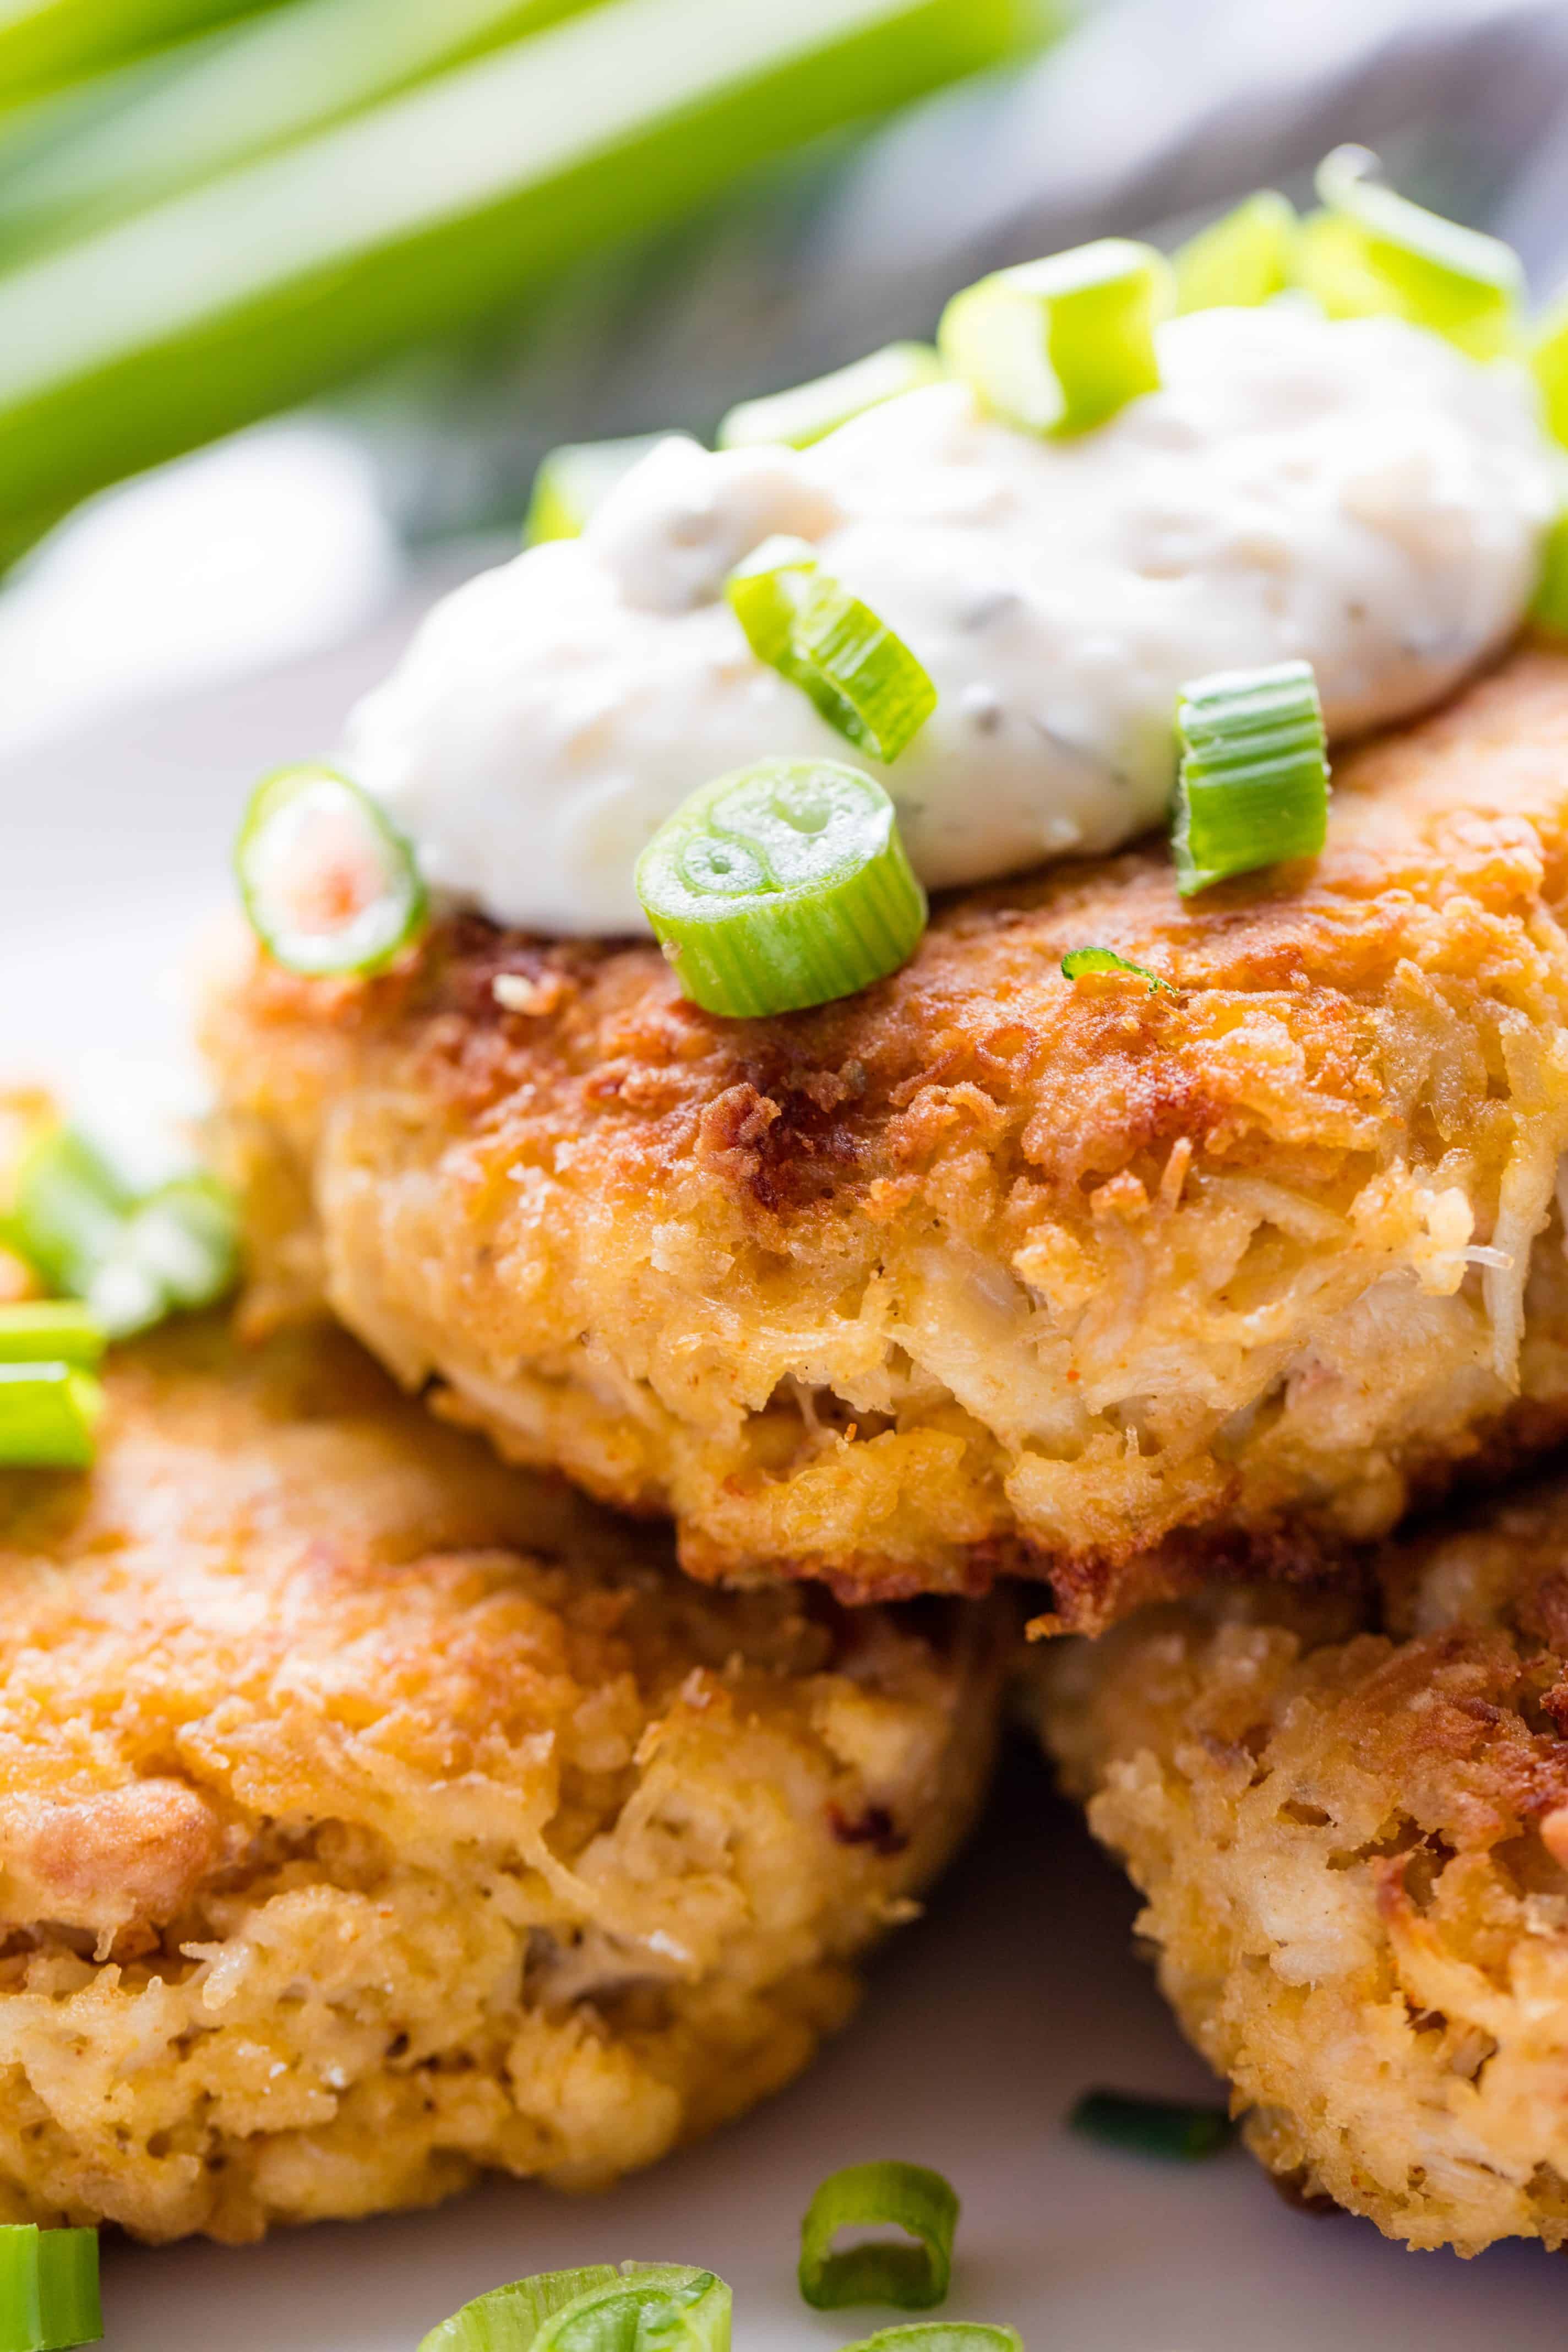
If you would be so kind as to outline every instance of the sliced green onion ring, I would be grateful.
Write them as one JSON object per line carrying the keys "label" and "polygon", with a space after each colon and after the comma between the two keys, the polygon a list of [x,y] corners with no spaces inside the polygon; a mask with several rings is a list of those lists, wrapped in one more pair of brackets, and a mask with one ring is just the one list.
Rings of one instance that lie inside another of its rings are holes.
{"label": "sliced green onion ring", "polygon": [[69,2352],[69,2348],[101,2340],[103,2333],[100,2296],[98,2232],[91,2229],[41,2229],[30,2224],[0,2225],[0,2352]]}
{"label": "sliced green onion ring", "polygon": [[1518,256],[1504,242],[1433,214],[1382,184],[1378,158],[1365,148],[1347,144],[1332,151],[1317,169],[1317,191],[1328,218],[1307,222],[1297,247],[1297,278],[1333,317],[1390,311],[1447,338],[1479,360],[1500,357],[1515,348],[1519,339],[1518,314],[1525,282]]}
{"label": "sliced green onion ring", "polygon": [[821,571],[815,550],[803,540],[775,536],[763,542],[730,577],[725,593],[755,655],[805,692],[826,719],[852,743],[886,764],[895,761],[937,707],[936,687],[909,647],[866,604]]}
{"label": "sliced green onion ring", "polygon": [[1156,389],[1161,382],[1153,329],[1173,306],[1173,288],[1170,264],[1152,247],[1123,239],[1106,239],[994,274],[958,294],[948,304],[939,327],[938,346],[951,371],[969,383],[985,407],[1010,424],[1041,434],[1072,436],[1101,424],[1136,396]]}
{"label": "sliced green onion ring", "polygon": [[709,1012],[733,1017],[764,1017],[848,996],[898,969],[913,951],[926,921],[926,898],[905,855],[891,800],[868,775],[837,762],[777,760],[731,773],[690,795],[657,832],[638,860],[636,887],[684,994]]}
{"label": "sliced green onion ring", "polygon": [[742,402],[726,413],[718,428],[717,444],[721,449],[782,444],[798,448],[807,447],[858,415],[891,399],[942,379],[946,373],[940,353],[931,345],[907,341],[891,343],[858,361],[819,378],[779,393]]}
{"label": "sliced green onion ring", "polygon": [[1291,281],[1297,220],[1293,206],[1281,194],[1267,189],[1250,196],[1183,244],[1172,257],[1176,310],[1183,313],[1215,307],[1255,307],[1284,290]]}
{"label": "sliced green onion ring", "polygon": [[[898,2160],[851,2165],[829,2176],[817,2189],[803,2221],[799,2276],[800,2293],[809,2305],[825,2309],[874,2303],[914,2309],[933,2307],[944,2299],[950,2284],[952,2245],[960,2210],[959,2199],[949,2182],[936,2171]],[[833,2252],[835,2235],[845,2227],[894,2227],[907,2233],[913,2244],[870,2242]]]}
{"label": "sliced green onion ring", "polygon": [[110,1339],[122,1339],[177,1312],[215,1304],[232,1286],[237,1272],[237,1214],[227,1190],[202,1172],[178,1176],[138,1196],[100,1150],[75,1129],[63,1126],[49,1129],[29,1147],[18,1170],[4,1237],[53,1290],[82,1302],[93,1323]]}
{"label": "sliced green onion ring", "polygon": [[1147,968],[1122,957],[1117,951],[1103,946],[1091,945],[1069,951],[1062,957],[1060,970],[1069,981],[1094,974],[1123,974],[1136,977],[1147,982],[1150,995],[1160,990],[1173,993],[1171,983]]}
{"label": "sliced green onion ring", "polygon": [[1311,665],[1298,660],[1254,670],[1220,672],[1187,684],[1178,706],[1177,729],[1181,751],[1173,843],[1180,895],[1188,897],[1228,877],[1321,852],[1326,835],[1329,777],[1324,724]]}
{"label": "sliced green onion ring", "polygon": [[1024,2352],[1019,2334],[1010,2326],[984,2323],[944,2321],[905,2323],[879,2330],[857,2344],[844,2347],[842,2352]]}
{"label": "sliced green onion ring", "polygon": [[1148,2097],[1096,2088],[1083,2095],[1068,2115],[1070,2129],[1100,2143],[1161,2158],[1188,2161],[1199,2160],[1221,2152],[1234,2138],[1236,2126],[1223,2107]]}
{"label": "sliced green onion ring", "polygon": [[100,1360],[107,1340],[104,1330],[87,1305],[76,1299],[50,1299],[0,1305],[0,1364],[62,1362],[77,1370],[92,1370]]}
{"label": "sliced green onion ring", "polygon": [[425,2336],[417,2352],[731,2352],[731,2291],[714,2273],[690,2266],[626,2263],[617,2271],[607,2264],[538,2275],[491,2291],[472,2301]]}
{"label": "sliced green onion ring", "polygon": [[306,763],[269,774],[257,786],[245,814],[234,857],[246,914],[271,957],[287,970],[305,975],[369,974],[384,969],[425,923],[426,898],[411,847],[374,799],[344,776],[319,764]]}
{"label": "sliced green onion ring", "polygon": [[579,536],[600,504],[636,465],[669,435],[657,433],[590,443],[562,445],[548,453],[536,469],[523,529],[524,546]]}
{"label": "sliced green onion ring", "polygon": [[103,1392],[90,1374],[63,1361],[0,1362],[0,1465],[80,1469],[90,1465],[93,1456],[93,1433],[103,1406]]}

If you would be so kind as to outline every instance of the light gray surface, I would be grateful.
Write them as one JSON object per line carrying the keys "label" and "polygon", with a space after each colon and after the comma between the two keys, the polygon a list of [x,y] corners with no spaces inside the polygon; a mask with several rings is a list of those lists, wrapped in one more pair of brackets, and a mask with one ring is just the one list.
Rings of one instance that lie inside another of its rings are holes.
{"label": "light gray surface", "polygon": [[[1042,1770],[1025,1760],[978,1850],[936,1895],[930,1918],[884,1956],[860,2020],[800,2085],[719,2139],[601,2198],[579,2202],[500,2183],[436,2214],[315,2231],[246,2250],[109,2248],[106,2285],[111,2352],[154,2352],[210,2343],[245,2352],[411,2352],[424,2328],[476,2291],[531,2270],[621,2257],[696,2259],[715,2266],[737,2289],[739,2352],[824,2352],[880,2324],[876,2314],[813,2316],[796,2300],[791,2273],[799,2215],[818,2177],[848,2159],[894,2154],[933,2162],[954,2178],[966,2203],[952,2314],[1014,2322],[1032,2352],[1370,2352],[1420,2343],[1424,2352],[1471,2352],[1479,2342],[1554,2352],[1562,2342],[1563,2266],[1532,2246],[1508,2246],[1468,2266],[1446,2256],[1408,2257],[1360,2221],[1315,2220],[1288,2210],[1242,2155],[1176,2171],[1080,2147],[1058,2127],[1071,2097],[1091,2082],[1185,2094],[1205,2083],[1131,1951],[1127,1890],[1049,1797]],[[331,742],[347,697],[380,672],[415,615],[409,603],[364,640],[297,668],[183,704],[133,713],[0,770],[0,1074],[107,1065],[132,1073],[178,1045],[178,1005],[154,984],[225,890],[226,849],[247,782],[258,769]]]}

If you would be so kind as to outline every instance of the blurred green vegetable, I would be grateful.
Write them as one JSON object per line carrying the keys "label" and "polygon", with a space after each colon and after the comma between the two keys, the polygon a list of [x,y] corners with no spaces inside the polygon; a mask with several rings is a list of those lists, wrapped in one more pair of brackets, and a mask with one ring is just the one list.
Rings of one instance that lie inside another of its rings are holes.
{"label": "blurred green vegetable", "polygon": [[458,326],[535,287],[585,251],[675,215],[763,160],[859,114],[885,109],[1005,55],[1040,28],[1037,0],[795,0],[789,9],[741,7],[732,0],[607,0],[589,15],[521,40],[277,152],[254,161],[0,278],[0,550],[30,524],[107,483],[314,393],[393,349]]}
{"label": "blurred green vegetable", "polygon": [[111,78],[79,129],[61,112],[62,134],[7,171],[0,184],[0,252],[8,263],[26,249],[96,228],[344,119],[442,70],[591,6],[592,0],[296,0],[294,4]]}
{"label": "blurred green vegetable", "polygon": [[524,545],[579,536],[597,506],[617,484],[666,435],[652,433],[589,443],[563,445],[549,452],[537,468],[523,529]]}
{"label": "blurred green vegetable", "polygon": [[0,0],[0,92],[9,101],[50,90],[147,49],[182,38],[208,26],[251,13],[264,0]]}

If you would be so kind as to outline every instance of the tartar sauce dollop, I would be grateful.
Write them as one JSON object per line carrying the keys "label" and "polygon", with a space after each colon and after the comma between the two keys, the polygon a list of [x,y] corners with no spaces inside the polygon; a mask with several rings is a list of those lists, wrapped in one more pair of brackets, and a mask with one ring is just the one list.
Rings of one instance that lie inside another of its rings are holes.
{"label": "tartar sauce dollop", "polygon": [[[1288,299],[1257,310],[1212,310],[1173,320],[1158,331],[1163,385],[1079,439],[1046,441],[983,416],[963,383],[939,383],[873,409],[803,454],[781,447],[710,454],[679,436],[661,444],[611,493],[580,540],[546,543],[464,585],[433,610],[395,672],[350,718],[344,762],[411,835],[426,878],[502,922],[557,933],[645,930],[634,885],[635,859],[657,825],[697,785],[765,755],[845,757],[879,777],[896,801],[911,862],[931,887],[996,878],[1060,854],[1106,851],[1163,818],[1173,776],[1173,704],[1182,683],[1209,671],[1303,656],[1315,666],[1331,738],[1409,715],[1440,697],[1512,634],[1529,604],[1556,493],[1555,465],[1523,370],[1477,364],[1432,334],[1387,317],[1332,322]],[[754,657],[722,594],[729,571],[777,531],[814,541],[821,563],[904,638],[939,688],[935,715],[890,768],[848,748],[802,692]]]}

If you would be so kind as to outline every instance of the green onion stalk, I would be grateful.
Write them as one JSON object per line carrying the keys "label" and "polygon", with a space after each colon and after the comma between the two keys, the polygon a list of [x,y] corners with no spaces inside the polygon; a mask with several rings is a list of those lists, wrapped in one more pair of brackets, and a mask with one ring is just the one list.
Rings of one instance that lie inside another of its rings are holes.
{"label": "green onion stalk", "polygon": [[350,118],[447,68],[539,31],[595,4],[593,0],[294,0],[239,25],[226,26],[174,52],[134,63],[37,109],[32,152],[15,157],[0,177],[0,254],[10,266],[29,252],[87,234]]}
{"label": "green onion stalk", "polygon": [[395,349],[445,333],[537,289],[581,256],[681,214],[746,170],[839,123],[885,109],[1005,57],[1037,28],[1029,0],[796,0],[788,10],[737,7],[732,0],[605,0],[602,4],[236,168],[0,276],[0,545],[102,485],[314,394]]}

